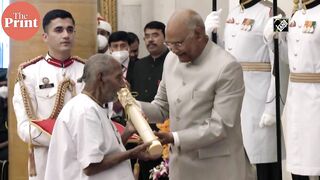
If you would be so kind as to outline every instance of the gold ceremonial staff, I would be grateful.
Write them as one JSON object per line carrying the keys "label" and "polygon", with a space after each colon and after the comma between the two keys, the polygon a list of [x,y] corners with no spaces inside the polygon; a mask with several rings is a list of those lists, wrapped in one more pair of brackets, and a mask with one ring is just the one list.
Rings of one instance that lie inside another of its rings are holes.
{"label": "gold ceremonial staff", "polygon": [[148,123],[141,113],[141,109],[140,108],[137,104],[135,99],[132,95],[128,88],[123,88],[116,94],[118,94],[118,98],[123,107],[124,107],[128,120],[130,120],[140,136],[144,143],[152,142],[147,151],[153,156],[160,156],[163,148],[160,142],[154,134]]}

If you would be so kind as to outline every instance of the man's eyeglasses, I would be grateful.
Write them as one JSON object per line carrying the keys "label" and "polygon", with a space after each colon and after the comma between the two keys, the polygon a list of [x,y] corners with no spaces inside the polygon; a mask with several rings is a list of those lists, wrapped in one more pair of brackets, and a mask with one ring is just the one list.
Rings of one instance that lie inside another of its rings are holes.
{"label": "man's eyeglasses", "polygon": [[181,48],[184,44],[186,40],[190,37],[192,37],[190,36],[194,34],[193,33],[189,33],[185,38],[184,40],[176,42],[165,42],[165,44],[169,49],[176,48]]}

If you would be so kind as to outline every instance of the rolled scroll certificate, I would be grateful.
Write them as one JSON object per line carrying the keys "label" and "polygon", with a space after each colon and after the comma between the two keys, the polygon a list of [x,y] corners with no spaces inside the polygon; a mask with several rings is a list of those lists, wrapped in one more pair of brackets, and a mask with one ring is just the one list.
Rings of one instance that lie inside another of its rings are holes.
{"label": "rolled scroll certificate", "polygon": [[156,156],[158,155],[160,156],[163,148],[160,142],[154,134],[148,123],[144,117],[143,116],[140,109],[131,93],[127,88],[122,88],[118,93],[118,98],[120,102],[125,109],[126,115],[127,113],[128,120],[130,120],[140,136],[144,143],[152,142],[148,149],[148,152],[152,155]]}

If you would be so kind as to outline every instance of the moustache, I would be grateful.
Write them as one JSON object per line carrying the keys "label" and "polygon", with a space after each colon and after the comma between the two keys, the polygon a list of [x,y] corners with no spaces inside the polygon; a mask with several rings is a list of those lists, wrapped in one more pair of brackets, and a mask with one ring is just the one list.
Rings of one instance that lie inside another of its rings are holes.
{"label": "moustache", "polygon": [[149,43],[148,45],[147,43],[147,47],[152,46],[157,46],[157,45],[153,43]]}

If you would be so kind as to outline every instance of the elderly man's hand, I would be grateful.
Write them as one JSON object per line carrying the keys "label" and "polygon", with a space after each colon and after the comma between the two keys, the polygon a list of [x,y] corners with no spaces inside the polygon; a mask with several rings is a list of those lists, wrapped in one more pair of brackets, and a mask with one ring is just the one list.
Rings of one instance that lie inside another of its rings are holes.
{"label": "elderly man's hand", "polygon": [[160,142],[162,143],[160,144],[167,144],[172,143],[173,145],[174,141],[173,134],[170,132],[155,132],[154,134],[158,137]]}
{"label": "elderly man's hand", "polygon": [[132,160],[133,159],[139,158],[139,155],[143,152],[145,152],[148,147],[149,147],[151,143],[145,143],[141,144],[137,146],[132,149],[128,150],[129,152],[129,156]]}
{"label": "elderly man's hand", "polygon": [[130,136],[135,133],[137,132],[135,128],[130,120],[129,119],[126,123],[125,131],[129,133],[127,134],[130,134]]}

